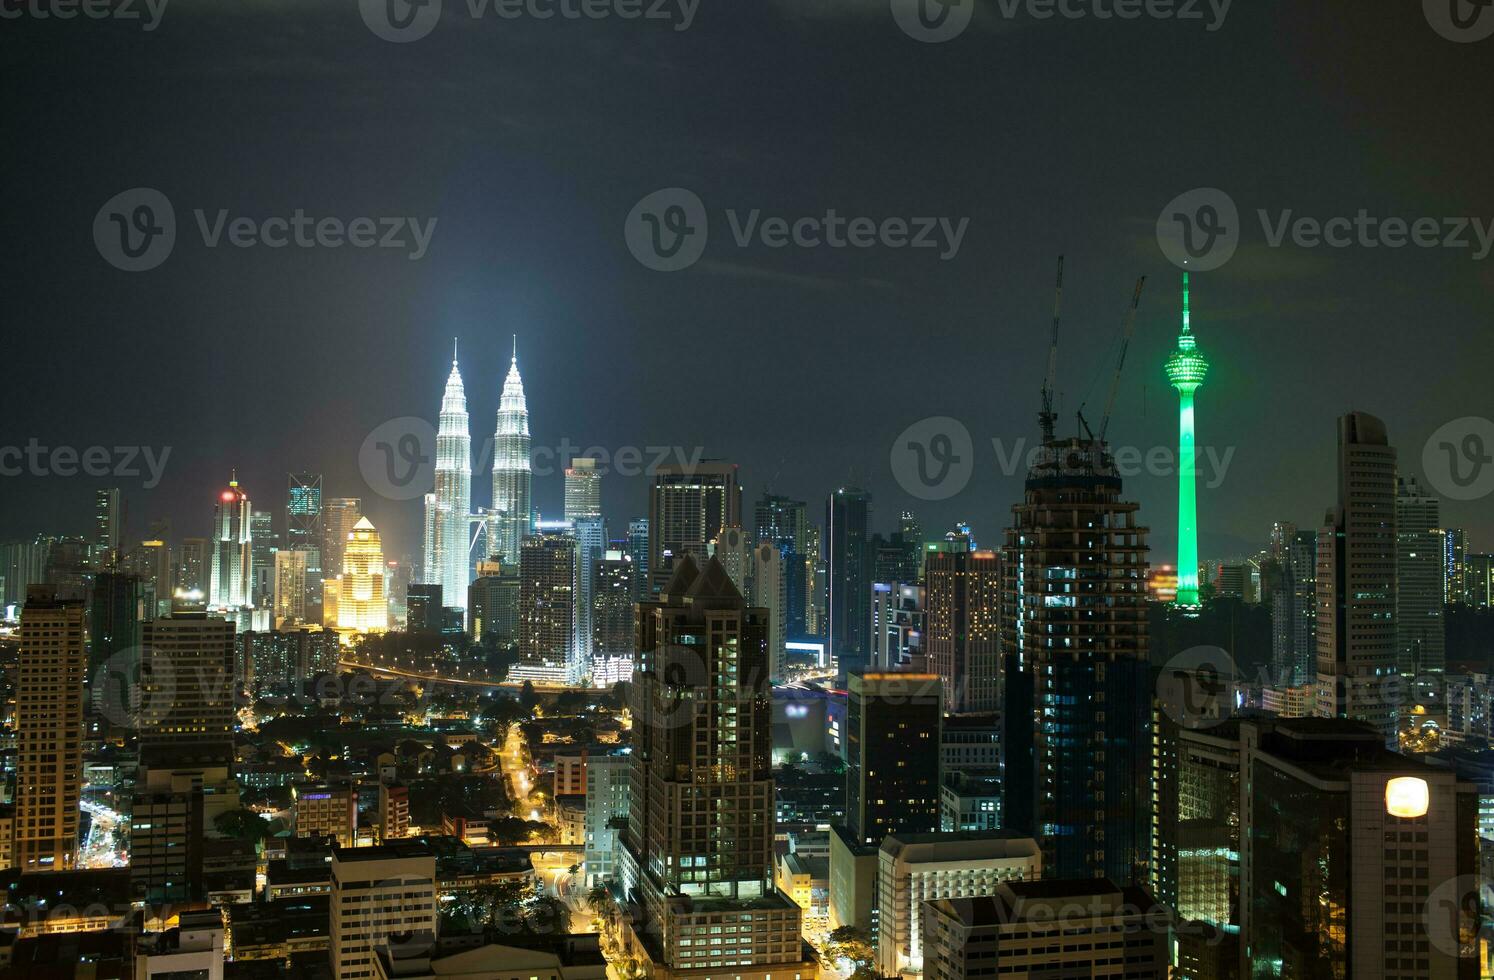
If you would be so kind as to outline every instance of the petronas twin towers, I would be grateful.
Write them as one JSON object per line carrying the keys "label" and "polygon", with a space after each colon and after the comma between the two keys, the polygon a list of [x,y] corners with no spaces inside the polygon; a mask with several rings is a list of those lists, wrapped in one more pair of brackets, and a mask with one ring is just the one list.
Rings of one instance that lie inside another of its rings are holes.
{"label": "petronas twin towers", "polygon": [[517,363],[517,340],[500,399],[494,440],[492,508],[486,513],[474,513],[471,504],[471,441],[465,391],[454,348],[452,366],[443,397],[437,436],[434,491],[425,497],[423,582],[442,585],[442,603],[448,607],[466,608],[468,586],[471,580],[471,530],[474,522],[481,522],[488,543],[483,555],[501,555],[505,562],[517,563],[520,546],[532,527],[530,437],[526,399]]}

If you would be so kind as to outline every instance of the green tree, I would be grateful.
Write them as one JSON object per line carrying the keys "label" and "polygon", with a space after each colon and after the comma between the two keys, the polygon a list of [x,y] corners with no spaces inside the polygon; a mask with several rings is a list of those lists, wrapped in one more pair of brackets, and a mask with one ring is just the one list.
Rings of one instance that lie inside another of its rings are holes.
{"label": "green tree", "polygon": [[876,971],[874,966],[875,950],[870,937],[867,933],[853,926],[841,926],[831,931],[826,939],[824,951],[832,960],[847,959],[853,964],[852,980],[873,980],[876,976]]}

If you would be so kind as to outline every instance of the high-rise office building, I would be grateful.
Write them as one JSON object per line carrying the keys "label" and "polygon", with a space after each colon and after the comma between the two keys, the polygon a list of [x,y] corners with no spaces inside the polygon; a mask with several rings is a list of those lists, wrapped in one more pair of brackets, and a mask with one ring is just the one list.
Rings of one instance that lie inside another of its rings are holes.
{"label": "high-rise office building", "polygon": [[1445,572],[1444,604],[1463,603],[1467,601],[1466,557],[1468,552],[1466,530],[1458,528],[1448,528],[1443,530],[1443,545]]}
{"label": "high-rise office building", "polygon": [[421,582],[440,586],[449,606],[465,609],[470,576],[468,557],[472,507],[471,484],[471,440],[463,380],[459,369],[454,345],[452,365],[443,394],[438,428],[433,492],[426,496],[424,569]]}
{"label": "high-rise office building", "polygon": [[900,515],[898,536],[900,536],[903,546],[908,553],[909,560],[915,564],[914,571],[918,581],[922,581],[924,573],[924,564],[926,552],[924,545],[924,532],[922,524],[911,511],[903,511]]}
{"label": "high-rise office building", "polygon": [[595,569],[592,602],[592,632],[593,684],[604,687],[608,681],[626,679],[631,673],[635,641],[634,606],[633,594],[634,578],[632,561],[620,550],[608,550]]}
{"label": "high-rise office building", "polygon": [[754,506],[754,531],[756,543],[772,543],[785,553],[802,553],[805,546],[805,536],[808,526],[806,502],[765,492]]}
{"label": "high-rise office building", "polygon": [[749,540],[742,528],[733,526],[724,527],[709,543],[708,550],[725,568],[733,583],[745,597],[751,594],[750,574],[751,570],[751,560]]}
{"label": "high-rise office building", "polygon": [[576,682],[572,677],[577,558],[577,541],[571,534],[546,532],[527,538],[520,552],[519,569],[519,588],[518,661],[510,670],[510,678],[558,683]]}
{"label": "high-rise office building", "polygon": [[212,563],[212,547],[208,539],[197,537],[187,537],[182,540],[173,591],[200,594],[205,602],[208,598],[211,578],[210,568]]}
{"label": "high-rise office building", "polygon": [[342,574],[344,563],[344,554],[349,535],[362,517],[361,498],[329,498],[324,501],[323,520],[325,543],[323,554],[323,579],[332,579]]}
{"label": "high-rise office building", "polygon": [[1268,729],[1242,722],[1240,858],[1242,977],[1477,977],[1478,926],[1477,788],[1446,767],[1430,765],[1387,750],[1379,728],[1345,721],[1281,720]]}
{"label": "high-rise office building", "polygon": [[939,790],[942,720],[944,701],[939,677],[931,673],[865,671],[850,674],[846,715],[846,825],[859,843],[876,844],[891,833],[936,833],[940,828]]}
{"label": "high-rise office building", "polygon": [[972,551],[969,539],[962,535],[928,548],[925,559],[927,624],[922,643],[928,658],[928,669],[941,677],[946,710],[954,713],[998,711],[998,677],[1000,630],[1001,569],[995,551]]}
{"label": "high-rise office building", "polygon": [[1189,274],[1183,272],[1183,291],[1182,331],[1177,340],[1177,346],[1167,359],[1165,371],[1170,383],[1179,393],[1179,405],[1178,576],[1177,603],[1184,606],[1196,606],[1199,602],[1197,535],[1195,414],[1194,395],[1207,376],[1209,363],[1200,350],[1192,333],[1189,294]]}
{"label": "high-rise office building", "polygon": [[303,618],[311,618],[318,610],[322,588],[325,536],[323,520],[322,474],[292,473],[288,476],[285,550],[302,552],[305,556],[305,596],[302,602]]}
{"label": "high-rise office building", "polygon": [[520,580],[516,565],[508,566],[492,561],[479,562],[477,577],[469,588],[467,630],[474,640],[482,641],[491,636],[499,644],[517,643],[518,637]]}
{"label": "high-rise office building", "polygon": [[250,520],[252,584],[250,590],[251,603],[257,608],[271,607],[273,601],[274,581],[274,556],[279,549],[279,541],[273,525],[273,514],[267,511],[252,511]]}
{"label": "high-rise office building", "polygon": [[628,526],[627,551],[632,562],[634,579],[634,601],[642,601],[650,597],[649,556],[649,523],[647,518],[637,518],[630,521]]}
{"label": "high-rise office building", "polygon": [[122,530],[123,514],[120,488],[106,488],[95,491],[95,545],[99,565],[104,568],[113,563],[118,557],[122,542]]}
{"label": "high-rise office building", "polygon": [[599,753],[588,754],[585,772],[586,787],[585,864],[588,885],[594,886],[612,881],[616,876],[619,824],[628,819],[632,762],[631,755],[624,750],[605,754]]}
{"label": "high-rise office building", "polygon": [[1384,423],[1371,415],[1355,412],[1338,419],[1338,504],[1328,515],[1318,538],[1317,604],[1318,684],[1316,712],[1320,717],[1362,719],[1378,728],[1390,744],[1396,737],[1399,695],[1396,614],[1396,450],[1389,445]]}
{"label": "high-rise office building", "polygon": [[[770,975],[814,980],[817,965],[800,940],[801,909],[777,889],[773,873],[774,789],[771,770],[770,695],[767,673],[768,622],[765,610],[749,607],[719,562],[710,559],[702,570],[688,552],[679,558],[658,599],[640,606],[640,652],[632,689],[632,711],[636,721],[629,819],[623,835],[619,889],[629,909],[628,946],[654,976],[679,977],[723,969],[744,980],[765,980]],[[720,944],[697,941],[708,936],[721,939]]]}
{"label": "high-rise office building", "polygon": [[663,464],[655,469],[650,497],[648,567],[652,590],[656,590],[671,578],[671,565],[688,553],[699,568],[709,557],[709,545],[726,527],[741,527],[741,491],[737,465],[725,462],[708,460],[695,464]]}
{"label": "high-rise office building", "polygon": [[569,467],[565,470],[564,497],[564,519],[575,522],[585,518],[601,518],[601,474],[597,468],[597,460],[589,457],[573,458]]}
{"label": "high-rise office building", "polygon": [[573,522],[575,543],[576,571],[575,609],[573,614],[572,675],[578,680],[590,673],[593,659],[594,629],[593,618],[597,568],[605,554],[607,545],[605,524],[600,516],[584,516]]}
{"label": "high-rise office building", "polygon": [[127,568],[140,579],[143,617],[148,618],[168,612],[174,586],[173,555],[167,541],[163,538],[153,538],[141,542],[131,557]]}
{"label": "high-rise office building", "polygon": [[45,571],[53,539],[47,536],[38,536],[32,540],[7,543],[0,546],[0,579],[4,583],[3,602],[7,605],[21,605],[26,601],[29,587],[34,584],[43,584]]}
{"label": "high-rise office building", "polygon": [[232,622],[211,614],[198,603],[177,602],[171,615],[150,620],[142,626],[141,697],[139,720],[139,742],[142,766],[171,766],[185,758],[225,762],[232,759],[232,735],[234,715],[233,681],[235,657],[235,630]]}
{"label": "high-rise office building", "polygon": [[135,575],[121,572],[101,571],[96,574],[89,606],[89,676],[94,676],[99,668],[118,654],[140,644],[140,624],[145,616],[140,579]]}
{"label": "high-rise office building", "polygon": [[828,639],[829,655],[840,679],[866,666],[870,647],[868,636],[870,625],[869,592],[870,557],[867,550],[870,495],[863,490],[843,486],[829,496],[826,509],[827,546],[826,551],[828,594]]}
{"label": "high-rise office building", "polygon": [[77,865],[82,773],[83,706],[85,673],[85,612],[83,602],[59,596],[55,590],[44,585],[32,585],[20,618],[20,647],[15,696],[16,768],[15,818],[12,842],[14,864],[23,872],[72,871]]}
{"label": "high-rise office building", "polygon": [[1146,599],[1147,528],[1137,523],[1138,504],[1122,499],[1122,481],[1105,444],[1076,438],[1050,440],[1039,451],[1027,476],[1024,501],[1015,505],[1002,559],[1004,679],[1005,827],[1043,840],[1045,873],[1058,877],[1105,877],[1122,884],[1143,883],[1150,854],[1151,704],[1154,686],[1149,675]]}
{"label": "high-rise office building", "polygon": [[1494,605],[1494,554],[1484,553],[1468,553],[1466,560],[1466,579],[1465,594],[1467,603],[1476,608],[1487,609]]}
{"label": "high-rise office building", "polygon": [[275,552],[272,625],[278,630],[283,625],[297,624],[308,620],[307,603],[310,552],[302,551],[283,550]]}
{"label": "high-rise office building", "polygon": [[344,546],[342,574],[337,600],[338,628],[363,633],[381,633],[387,631],[389,618],[388,605],[385,589],[385,565],[380,534],[367,518],[361,518],[354,526]]}
{"label": "high-rise office building", "polygon": [[1297,531],[1282,545],[1277,586],[1272,598],[1273,685],[1292,689],[1315,679],[1317,650],[1316,640],[1317,614],[1316,602],[1317,533],[1313,531]]}
{"label": "high-rise office building", "polygon": [[208,595],[208,604],[218,610],[236,609],[253,605],[253,568],[251,503],[234,476],[219,495],[215,513]]}
{"label": "high-rise office building", "polygon": [[371,847],[333,849],[331,864],[330,925],[328,946],[333,980],[362,980],[380,975],[375,960],[381,949],[412,943],[429,944],[436,931],[438,903],[434,852],[424,843],[399,841]]}
{"label": "high-rise office building", "polygon": [[1445,666],[1445,638],[1444,607],[1447,575],[1444,532],[1440,529],[1440,500],[1420,485],[1414,477],[1398,480],[1395,502],[1396,564],[1396,628],[1399,669],[1403,676],[1415,676],[1426,673],[1442,673]]}
{"label": "high-rise office building", "polygon": [[752,603],[767,610],[769,618],[769,647],[768,668],[771,679],[784,678],[786,646],[787,575],[783,556],[776,546],[769,542],[755,545],[750,552],[750,575]]}
{"label": "high-rise office building", "polygon": [[927,664],[926,636],[927,612],[925,587],[915,584],[874,582],[871,587],[870,667],[877,670],[896,670],[915,665],[921,668]]}
{"label": "high-rise office building", "polygon": [[517,364],[517,342],[515,338],[510,368],[503,386],[497,416],[492,474],[492,507],[489,531],[489,555],[502,555],[504,561],[515,562],[520,554],[524,539],[531,534],[533,526],[531,492],[530,427],[525,392]]}

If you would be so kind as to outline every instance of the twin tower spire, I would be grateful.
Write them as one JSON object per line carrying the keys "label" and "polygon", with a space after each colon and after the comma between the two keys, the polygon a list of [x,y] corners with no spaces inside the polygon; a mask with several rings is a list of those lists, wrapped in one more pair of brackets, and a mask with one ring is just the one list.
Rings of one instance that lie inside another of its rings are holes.
{"label": "twin tower spire", "polygon": [[[443,396],[437,436],[434,492],[426,495],[423,582],[442,585],[442,605],[466,609],[468,587],[473,577],[473,559],[500,555],[505,562],[517,563],[520,545],[532,527],[530,444],[527,403],[517,363],[517,338],[515,334],[510,366],[502,388],[493,439],[492,508],[474,513],[471,490],[471,442],[465,390],[458,363],[458,344],[454,338],[452,367]],[[481,534],[473,536],[473,523],[480,525]],[[482,538],[487,542],[483,548],[474,547]]]}

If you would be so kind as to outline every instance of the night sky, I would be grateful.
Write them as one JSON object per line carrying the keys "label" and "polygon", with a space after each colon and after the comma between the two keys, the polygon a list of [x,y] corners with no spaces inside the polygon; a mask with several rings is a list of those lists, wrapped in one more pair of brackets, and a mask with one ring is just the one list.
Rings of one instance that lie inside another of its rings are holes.
{"label": "night sky", "polygon": [[[134,480],[0,476],[0,539],[88,529],[94,486],[123,485],[135,538],[150,518],[171,516],[177,536],[207,533],[216,493],[234,466],[258,509],[283,509],[286,470],[324,471],[326,496],[362,496],[391,557],[415,557],[420,506],[377,498],[361,477],[357,453],[368,432],[392,417],[435,414],[457,336],[476,446],[488,439],[515,332],[536,446],[679,446],[739,462],[749,504],[765,487],[806,500],[821,520],[825,493],[848,480],[868,486],[880,530],[911,506],[932,536],[962,518],[993,544],[1020,494],[1021,472],[1002,474],[990,439],[1035,438],[1056,256],[1068,256],[1059,403],[1066,432],[1081,400],[1099,416],[1134,279],[1149,276],[1109,439],[1144,449],[1176,442],[1176,401],[1160,369],[1179,327],[1178,269],[1161,253],[1154,229],[1165,204],[1197,186],[1227,190],[1243,214],[1242,244],[1229,264],[1193,278],[1194,327],[1214,369],[1198,397],[1200,443],[1236,450],[1222,486],[1199,490],[1203,558],[1254,552],[1276,518],[1315,527],[1334,498],[1334,417],[1355,408],[1384,418],[1407,474],[1422,475],[1422,445],[1448,420],[1493,414],[1494,259],[1467,248],[1269,247],[1257,215],[1494,218],[1489,85],[1494,39],[1461,45],[1437,36],[1417,3],[1237,0],[1216,32],[1204,21],[1005,18],[985,0],[965,34],[944,44],[918,43],[896,27],[886,0],[701,0],[692,23],[471,18],[465,0],[451,0],[429,37],[392,44],[367,29],[355,0],[171,0],[153,32],[125,19],[2,21],[5,336],[1,444],[171,446],[166,476],[154,491]],[[795,218],[833,209],[844,216],[969,218],[959,253],[946,262],[933,250],[736,247],[725,209]],[[428,253],[412,262],[403,250],[204,246],[192,211],[213,215],[437,218]],[[975,438],[976,473],[963,493],[938,503],[914,499],[896,481],[888,458],[897,434],[928,415],[959,418]],[[651,272],[628,252],[623,224],[640,198],[667,187],[690,188],[706,203],[712,233],[702,261],[679,273]],[[130,274],[108,265],[94,245],[94,216],[115,193],[155,187],[176,209],[177,245],[159,268]],[[1172,558],[1175,480],[1143,475],[1127,481],[1162,560]],[[616,531],[647,511],[645,477],[607,479],[603,506]],[[1486,499],[1444,505],[1444,523],[1468,527],[1476,550],[1494,550],[1494,510]],[[558,518],[562,478],[536,478],[536,506]],[[472,480],[477,504],[490,497],[486,471]]]}

